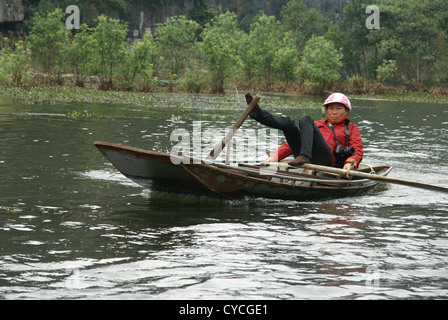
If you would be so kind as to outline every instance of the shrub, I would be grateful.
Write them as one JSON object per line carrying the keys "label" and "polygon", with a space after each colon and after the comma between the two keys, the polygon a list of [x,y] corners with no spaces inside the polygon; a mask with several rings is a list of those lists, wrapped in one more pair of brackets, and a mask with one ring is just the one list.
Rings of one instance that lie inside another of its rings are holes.
{"label": "shrub", "polygon": [[38,12],[31,18],[31,30],[28,37],[31,54],[35,65],[40,66],[43,72],[53,74],[61,74],[65,61],[62,53],[63,49],[69,42],[69,31],[66,27],[63,21],[65,15],[60,8],[55,10],[55,11],[44,14]]}
{"label": "shrub", "polygon": [[203,40],[200,44],[200,49],[206,64],[207,70],[209,71],[212,85],[212,92],[217,93],[224,93],[225,84],[231,73],[240,62],[239,53],[239,40],[243,37],[244,33],[237,26],[237,16],[233,13],[228,12],[219,15],[206,25],[202,33]]}
{"label": "shrub", "polygon": [[146,80],[150,78],[152,74],[152,62],[151,56],[154,49],[154,42],[152,36],[146,34],[143,39],[137,41],[124,52],[123,62],[120,66],[120,70],[119,77],[121,81],[121,86],[129,90],[135,89],[136,81],[139,77],[144,78],[142,82],[146,83]]}
{"label": "shrub", "polygon": [[195,47],[196,33],[199,26],[195,21],[189,20],[184,16],[176,16],[172,17],[168,17],[165,23],[157,25],[155,36],[155,42],[158,53],[162,58],[169,73],[178,75],[186,67],[194,54]]}
{"label": "shrub", "polygon": [[377,79],[382,82],[392,79],[394,75],[394,73],[397,69],[397,64],[395,60],[385,60],[387,59],[383,60],[382,64],[378,66],[376,70],[377,72]]}
{"label": "shrub", "polygon": [[304,79],[306,84],[312,87],[319,92],[323,92],[329,83],[340,78],[340,70],[342,66],[342,61],[341,63],[342,55],[335,47],[332,41],[328,40],[322,36],[313,36],[307,43],[303,51],[303,56],[299,66],[299,70],[300,76]]}
{"label": "shrub", "polygon": [[127,29],[126,25],[120,22],[119,20],[110,18],[104,15],[100,15],[97,20],[97,25],[92,30],[90,38],[91,53],[90,58],[94,72],[102,77],[101,89],[111,89],[113,78],[116,75],[118,67],[122,62],[125,56],[128,45],[127,46],[126,37]]}
{"label": "shrub", "polygon": [[13,85],[20,85],[28,81],[28,76],[27,72],[29,67],[30,61],[30,52],[25,43],[21,39],[15,44],[15,48],[13,49],[9,47],[3,49],[3,53],[0,57],[0,79],[4,82],[8,82]]}

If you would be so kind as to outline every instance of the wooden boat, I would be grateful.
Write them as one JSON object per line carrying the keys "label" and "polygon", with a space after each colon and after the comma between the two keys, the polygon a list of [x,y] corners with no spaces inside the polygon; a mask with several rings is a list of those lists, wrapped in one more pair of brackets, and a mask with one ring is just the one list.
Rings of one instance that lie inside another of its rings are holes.
{"label": "wooden boat", "polygon": [[[259,197],[302,201],[307,200],[353,196],[369,191],[377,187],[380,181],[350,176],[349,178],[329,172],[315,171],[311,174],[305,172],[300,168],[295,169],[279,166],[275,169],[260,165],[241,164],[237,165],[227,165],[223,163],[196,161],[186,158],[178,158],[179,165],[174,164],[169,154],[104,142],[96,142],[94,144],[105,157],[109,160],[118,171],[131,180],[145,188],[157,191],[202,195],[230,199],[236,199],[246,197]],[[377,177],[386,176],[392,168],[386,166],[361,165],[355,172],[374,173]]]}

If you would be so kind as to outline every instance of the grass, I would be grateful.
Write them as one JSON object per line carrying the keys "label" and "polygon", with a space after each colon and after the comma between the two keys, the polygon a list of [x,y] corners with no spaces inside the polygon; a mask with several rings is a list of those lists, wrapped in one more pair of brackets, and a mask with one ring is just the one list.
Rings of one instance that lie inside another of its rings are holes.
{"label": "grass", "polygon": [[[19,99],[23,102],[30,104],[56,104],[74,102],[124,104],[151,106],[159,104],[161,99],[157,95],[157,93],[145,92],[119,91],[107,91],[69,86],[48,85],[28,86],[23,87],[19,86],[0,85],[0,94],[7,95]],[[400,101],[430,103],[435,103],[448,104],[448,97],[445,90],[440,91],[434,90],[428,92],[414,91],[410,91],[403,89],[392,90],[388,92],[378,93],[358,94],[350,93],[350,90],[345,91],[341,88],[334,88],[335,91],[345,92],[352,98],[375,99],[396,100]],[[291,87],[286,90],[281,89],[276,91],[294,95],[303,95],[304,91],[299,87]],[[266,92],[266,88],[246,88],[238,88],[239,94],[243,94],[247,91],[256,92]],[[183,101],[182,105],[188,105],[188,97],[183,96],[175,99]],[[222,103],[227,97],[216,95],[216,99]],[[230,88],[228,92],[234,94],[237,90]],[[167,104],[174,103],[167,100],[162,99]],[[271,93],[276,92],[271,89]],[[162,88],[160,92],[164,92]]]}

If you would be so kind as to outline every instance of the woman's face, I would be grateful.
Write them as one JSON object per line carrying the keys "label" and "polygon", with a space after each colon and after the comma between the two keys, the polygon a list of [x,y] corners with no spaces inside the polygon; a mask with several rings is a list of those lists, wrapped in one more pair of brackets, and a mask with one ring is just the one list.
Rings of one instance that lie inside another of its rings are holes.
{"label": "woman's face", "polygon": [[337,123],[344,119],[345,116],[347,115],[348,111],[344,105],[340,103],[332,103],[327,106],[327,115],[329,119],[332,123]]}

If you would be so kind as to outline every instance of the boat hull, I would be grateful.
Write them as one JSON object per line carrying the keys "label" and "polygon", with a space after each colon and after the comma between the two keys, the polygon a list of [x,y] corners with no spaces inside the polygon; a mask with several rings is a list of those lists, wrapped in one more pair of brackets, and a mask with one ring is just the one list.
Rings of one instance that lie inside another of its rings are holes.
{"label": "boat hull", "polygon": [[[224,165],[217,166],[204,163],[192,163],[191,159],[183,158],[174,159],[181,164],[174,164],[169,154],[130,147],[111,143],[95,142],[95,145],[114,167],[126,177],[143,187],[151,190],[169,192],[202,195],[230,199],[236,199],[246,197],[260,197],[276,199],[295,200],[301,201],[306,200],[355,196],[369,191],[378,186],[379,182],[370,180],[348,180],[342,181],[333,177],[322,178],[317,176],[310,178],[303,174],[294,174],[290,172],[280,171],[276,173],[268,172],[262,168],[254,166],[233,167]],[[376,174],[388,175],[390,168],[385,167],[375,168]]]}

